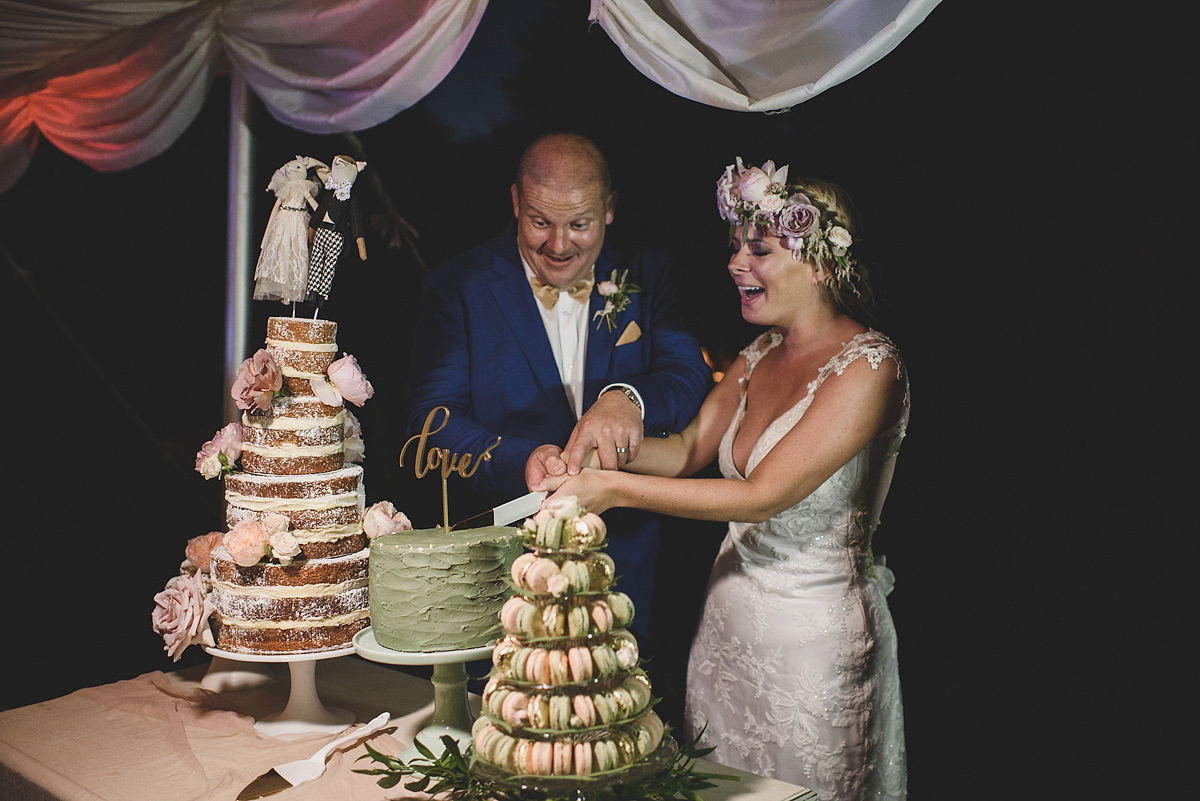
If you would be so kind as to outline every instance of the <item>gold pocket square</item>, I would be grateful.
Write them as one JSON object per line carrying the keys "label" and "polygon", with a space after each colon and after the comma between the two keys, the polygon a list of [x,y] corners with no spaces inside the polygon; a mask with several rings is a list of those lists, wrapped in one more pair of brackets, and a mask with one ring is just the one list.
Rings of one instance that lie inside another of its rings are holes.
{"label": "gold pocket square", "polygon": [[616,347],[637,341],[641,336],[641,330],[636,321],[632,321],[625,329],[616,342]]}

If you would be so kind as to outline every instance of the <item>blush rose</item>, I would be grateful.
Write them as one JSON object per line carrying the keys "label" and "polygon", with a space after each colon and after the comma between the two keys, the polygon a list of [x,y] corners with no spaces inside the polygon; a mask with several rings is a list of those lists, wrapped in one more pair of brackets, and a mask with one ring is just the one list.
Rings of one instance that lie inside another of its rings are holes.
{"label": "blush rose", "polygon": [[260,523],[252,520],[244,520],[235,525],[224,537],[224,545],[230,556],[239,566],[246,567],[252,566],[261,560],[266,554],[269,536]]}
{"label": "blush rose", "polygon": [[270,353],[265,349],[260,349],[251,357],[245,360],[238,368],[230,393],[239,409],[247,410],[252,409],[267,410],[275,393],[282,387],[282,374]]}
{"label": "blush rose", "polygon": [[193,644],[215,645],[208,621],[214,607],[205,590],[203,581],[198,574],[171,577],[164,590],[154,596],[155,608],[152,613],[152,623],[154,631],[164,637],[164,648],[174,661],[178,661],[183,650]]}

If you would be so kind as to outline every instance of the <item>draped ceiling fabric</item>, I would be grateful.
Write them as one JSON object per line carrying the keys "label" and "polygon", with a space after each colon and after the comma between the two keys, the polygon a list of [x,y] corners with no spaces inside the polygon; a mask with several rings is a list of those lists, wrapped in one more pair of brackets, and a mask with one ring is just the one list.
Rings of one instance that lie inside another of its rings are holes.
{"label": "draped ceiling fabric", "polygon": [[313,134],[361,130],[379,124],[419,101],[445,77],[468,45],[488,0],[63,0],[35,3],[0,0],[0,193],[11,187],[29,165],[40,135],[66,153],[103,172],[138,166],[168,148],[196,117],[224,55],[279,122]]}
{"label": "draped ceiling fabric", "polygon": [[600,24],[634,66],[647,77],[677,95],[712,106],[739,111],[769,112],[790,108],[858,74],[886,55],[930,13],[940,0],[592,0],[590,19]]}
{"label": "draped ceiling fabric", "polygon": [[[27,169],[40,137],[99,171],[123,170],[142,163],[168,148],[196,117],[223,58],[228,60],[277,121],[312,134],[357,131],[379,124],[419,101],[445,77],[465,49],[486,7],[488,0],[42,0],[0,0],[0,193],[10,188]],[[591,0],[590,19],[599,23],[638,70],[670,91],[705,104],[740,111],[769,111],[788,108],[855,75],[888,53],[926,16],[939,0]]]}

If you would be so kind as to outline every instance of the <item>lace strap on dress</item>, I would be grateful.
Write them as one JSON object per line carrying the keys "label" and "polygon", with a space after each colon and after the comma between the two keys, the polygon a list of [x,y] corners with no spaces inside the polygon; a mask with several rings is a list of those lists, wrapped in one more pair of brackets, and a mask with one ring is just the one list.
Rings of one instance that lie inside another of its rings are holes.
{"label": "lace strap on dress", "polygon": [[747,362],[743,383],[748,379],[759,360],[771,349],[782,341],[782,335],[777,331],[771,330],[763,333],[741,351]]}

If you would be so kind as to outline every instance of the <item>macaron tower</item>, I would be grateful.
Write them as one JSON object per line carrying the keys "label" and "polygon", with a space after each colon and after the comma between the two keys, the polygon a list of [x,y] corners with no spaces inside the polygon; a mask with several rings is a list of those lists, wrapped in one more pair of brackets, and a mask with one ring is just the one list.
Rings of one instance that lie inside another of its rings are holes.
{"label": "macaron tower", "polygon": [[524,522],[518,532],[526,549],[512,564],[511,572],[516,591],[500,612],[504,635],[493,650],[494,670],[482,694],[483,711],[471,729],[476,758],[507,775],[552,777],[617,775],[654,754],[664,736],[664,723],[650,710],[652,695],[648,676],[639,667],[638,642],[626,628],[635,614],[629,597],[614,589],[614,562],[604,551],[607,527],[598,515],[585,512],[573,496],[552,503]]}

